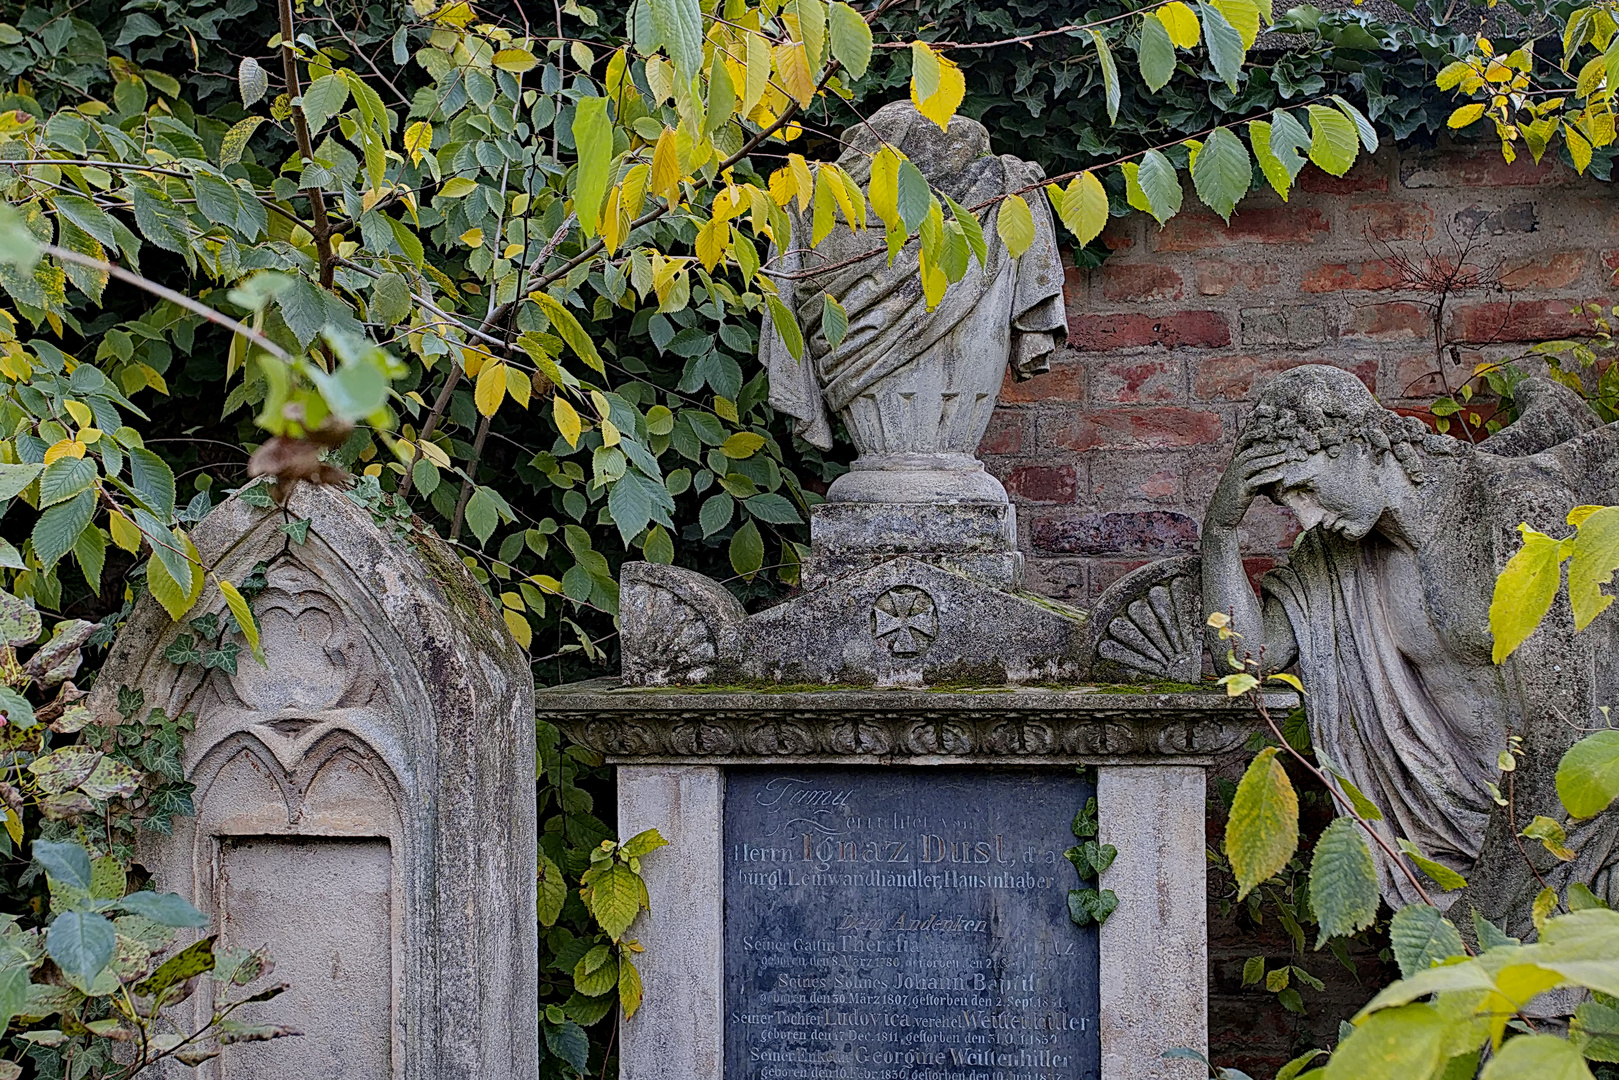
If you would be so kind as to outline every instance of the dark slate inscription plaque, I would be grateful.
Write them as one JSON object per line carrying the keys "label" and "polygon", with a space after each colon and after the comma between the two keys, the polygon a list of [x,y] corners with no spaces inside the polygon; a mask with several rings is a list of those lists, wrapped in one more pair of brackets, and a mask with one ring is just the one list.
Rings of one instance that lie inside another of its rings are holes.
{"label": "dark slate inscription plaque", "polygon": [[1072,774],[941,769],[729,770],[724,819],[725,858],[726,1080],[1098,1080],[1099,945],[1095,928],[1080,929],[1068,917],[1065,894],[1078,878],[1061,853],[1074,844],[1071,821],[1095,788]]}

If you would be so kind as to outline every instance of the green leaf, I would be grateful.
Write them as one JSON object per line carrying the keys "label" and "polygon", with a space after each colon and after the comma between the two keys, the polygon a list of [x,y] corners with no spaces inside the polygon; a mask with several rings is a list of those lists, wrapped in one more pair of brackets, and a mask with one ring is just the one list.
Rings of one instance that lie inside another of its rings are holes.
{"label": "green leaf", "polygon": [[697,75],[702,65],[702,50],[703,22],[698,0],[650,0],[653,26],[660,42],[674,63],[679,76],[689,81]]}
{"label": "green leaf", "polygon": [[1619,1008],[1593,1001],[1588,1001],[1578,1006],[1569,1028],[1569,1042],[1587,1059],[1611,1063],[1619,1062]]}
{"label": "green leaf", "polygon": [[[5,1031],[15,1017],[24,1013],[28,1003],[30,981],[30,968],[24,964],[15,964],[0,971],[0,1032]],[[12,1080],[21,1075],[20,1069],[12,1075]]]}
{"label": "green leaf", "polygon": [[476,486],[465,507],[465,522],[477,538],[480,546],[487,542],[499,523],[498,505],[485,487]]}
{"label": "green leaf", "polygon": [[641,908],[643,886],[639,877],[626,864],[616,863],[595,876],[587,875],[587,883],[581,894],[591,915],[614,942],[618,941],[627,930]]}
{"label": "green leaf", "polygon": [[1161,153],[1156,150],[1150,150],[1143,156],[1136,174],[1136,182],[1147,202],[1149,212],[1162,224],[1181,210],[1183,192],[1173,164]]}
{"label": "green leaf", "polygon": [[583,361],[596,372],[605,374],[606,368],[593,340],[570,310],[548,293],[538,292],[532,295],[552,324],[552,328],[575,353]]}
{"label": "green leaf", "polygon": [[1333,775],[1357,814],[1369,821],[1380,821],[1384,819],[1379,807],[1368,798],[1347,778],[1333,770]]}
{"label": "green leaf", "polygon": [[582,1028],[570,1019],[559,1025],[542,1023],[547,1050],[570,1065],[576,1074],[584,1074],[587,1068],[590,1045],[588,1037]]}
{"label": "green leaf", "polygon": [[63,457],[46,466],[39,479],[39,504],[42,509],[66,500],[89,488],[98,474],[95,459],[88,457],[83,458]]}
{"label": "green leaf", "polygon": [[1254,120],[1248,124],[1249,139],[1254,156],[1267,180],[1285,203],[1288,198],[1294,174],[1287,169],[1276,155],[1271,146],[1272,126],[1269,122]]}
{"label": "green leaf", "polygon": [[[599,229],[601,207],[611,175],[613,152],[612,124],[607,115],[608,98],[587,96],[578,102],[571,130],[578,150],[578,163],[575,181],[573,206],[581,228],[587,237],[594,237]],[[665,5],[676,0],[664,0]]]}
{"label": "green leaf", "polygon": [[37,722],[32,704],[21,694],[9,686],[0,685],[0,714],[3,714],[8,724],[19,730],[26,730],[35,726]]}
{"label": "green leaf", "polygon": [[1410,977],[1454,956],[1464,955],[1465,951],[1459,932],[1436,908],[1422,904],[1411,904],[1396,913],[1390,927],[1390,941],[1403,977]]}
{"label": "green leaf", "polygon": [[1261,751],[1250,764],[1237,790],[1227,825],[1225,849],[1239,883],[1239,900],[1246,896],[1253,888],[1284,868],[1296,850],[1298,838],[1298,803],[1296,794],[1277,756],[1279,748],[1271,747]]}
{"label": "green leaf", "polygon": [[342,110],[350,95],[349,83],[339,74],[330,74],[316,78],[302,93],[301,104],[311,135],[317,135],[330,119]]}
{"label": "green leaf", "polygon": [[729,546],[729,560],[736,573],[746,578],[751,578],[762,566],[764,549],[763,540],[755,523],[749,520],[736,530],[731,539]]}
{"label": "green leaf", "polygon": [[1252,178],[1252,166],[1246,149],[1239,138],[1226,127],[1217,127],[1211,132],[1192,165],[1192,178],[1199,197],[1207,206],[1228,221],[1236,204],[1248,191]]}
{"label": "green leaf", "polygon": [[1288,110],[1278,110],[1272,116],[1269,146],[1272,153],[1291,178],[1295,179],[1307,162],[1302,152],[1307,151],[1311,143],[1311,137],[1307,129]]}
{"label": "green leaf", "polygon": [[39,476],[44,468],[41,463],[23,464],[0,463],[0,500],[8,500],[14,498]]}
{"label": "green leaf", "polygon": [[38,636],[43,628],[40,613],[28,602],[0,589],[0,642],[15,647],[31,644]]}
{"label": "green leaf", "polygon": [[1437,1010],[1426,1004],[1412,1004],[1373,1013],[1339,1045],[1326,1067],[1323,1080],[1399,1080],[1431,1077],[1444,1059],[1445,1039],[1451,1025]]}
{"label": "green leaf", "polygon": [[1359,138],[1355,123],[1341,112],[1326,106],[1311,104],[1306,107],[1311,121],[1312,137],[1309,153],[1310,160],[1332,176],[1343,176],[1353,165],[1360,149]]}
{"label": "green leaf", "polygon": [[797,361],[803,362],[804,341],[796,319],[788,307],[773,295],[766,295],[767,308],[771,324],[784,343],[790,356]]}
{"label": "green leaf", "polygon": [[1021,196],[1014,194],[1005,197],[1000,206],[996,221],[997,233],[1012,258],[1018,258],[1029,249],[1035,237],[1035,229],[1031,211],[1027,203]]}
{"label": "green leaf", "polygon": [[1241,36],[1220,11],[1206,3],[1200,2],[1198,6],[1211,65],[1233,94],[1237,92],[1240,75],[1246,52]]}
{"label": "green leaf", "polygon": [[1317,950],[1330,938],[1349,935],[1372,925],[1375,920],[1380,897],[1375,863],[1361,827],[1351,818],[1339,817],[1330,824],[1318,840],[1312,858],[1310,873],[1310,903],[1319,923]]}
{"label": "green leaf", "polygon": [[166,528],[172,518],[176,499],[175,479],[171,469],[163,459],[153,452],[142,447],[129,449],[131,473],[131,485],[135,493]]}
{"label": "green leaf", "polygon": [[1096,28],[1088,31],[1096,50],[1104,84],[1106,105],[1110,123],[1116,123],[1121,97],[1120,83],[1116,64],[1112,51],[1103,35]]}
{"label": "green leaf", "polygon": [[1557,792],[1564,806],[1574,818],[1589,818],[1606,810],[1619,795],[1619,730],[1600,730],[1579,740],[1564,755],[1559,764],[1556,775]]}
{"label": "green leaf", "polygon": [[847,70],[852,78],[858,80],[864,75],[868,67],[872,49],[872,33],[868,24],[852,7],[840,0],[831,3],[830,18],[830,43],[832,56]]}
{"label": "green leaf", "polygon": [[568,884],[562,870],[542,851],[539,855],[537,912],[540,924],[545,927],[552,927],[559,917],[569,891]]}
{"label": "green leaf", "polygon": [[621,852],[627,858],[640,858],[644,857],[652,852],[668,845],[667,841],[655,827],[637,834],[622,845]]}
{"label": "green leaf", "polygon": [[175,893],[158,893],[150,891],[143,891],[129,894],[118,901],[117,907],[127,912],[144,917],[160,925],[170,927],[202,927],[208,925],[209,920],[190,903]]}
{"label": "green leaf", "polygon": [[1578,1050],[1562,1037],[1536,1034],[1518,1036],[1506,1042],[1483,1070],[1479,1080],[1593,1080],[1592,1074]]}
{"label": "green leaf", "polygon": [[1176,64],[1175,47],[1164,24],[1153,14],[1149,13],[1143,19],[1138,50],[1138,65],[1143,80],[1154,93],[1161,89],[1173,75]]}
{"label": "green leaf", "polygon": [[822,332],[830,347],[835,351],[847,335],[848,317],[844,308],[829,292],[823,296]]}
{"label": "green leaf", "polygon": [[1461,874],[1426,856],[1411,842],[1402,838],[1398,842],[1398,846],[1412,861],[1422,871],[1444,890],[1450,891],[1466,887],[1467,881]]}
{"label": "green leaf", "polygon": [[901,219],[909,233],[915,233],[928,214],[933,200],[931,189],[926,179],[915,164],[907,160],[900,163],[897,183],[896,206]]}
{"label": "green leaf", "polygon": [[72,548],[85,528],[89,527],[96,509],[96,496],[93,490],[84,490],[69,500],[47,509],[38,519],[32,532],[34,549],[42,567],[49,570]]}
{"label": "green leaf", "polygon": [[778,493],[763,493],[744,500],[744,506],[752,516],[768,523],[779,524],[798,524],[801,520],[798,511],[788,499]]}
{"label": "green leaf", "polygon": [[1275,1080],[1294,1080],[1303,1070],[1320,1056],[1329,1052],[1318,1048],[1292,1059],[1277,1072]]}
{"label": "green leaf", "polygon": [[262,116],[250,116],[231,127],[222,138],[219,159],[219,163],[222,168],[239,163],[249,141],[259,125],[265,122],[267,118]]}
{"label": "green leaf", "polygon": [[1619,505],[1598,510],[1583,519],[1572,542],[1572,554],[1568,568],[1569,596],[1577,630],[1583,630],[1614,601],[1614,597],[1601,593],[1601,586],[1611,584],[1615,570],[1619,568]]}
{"label": "green leaf", "polygon": [[953,220],[961,227],[963,236],[967,243],[971,253],[978,261],[981,268],[987,264],[988,255],[981,224],[975,215],[963,207],[946,193],[945,199],[952,212]]}
{"label": "green leaf", "polygon": [[90,199],[69,193],[55,194],[53,201],[58,213],[109,248],[118,247],[114,221]]}
{"label": "green leaf", "polygon": [[48,878],[68,885],[87,893],[91,891],[93,885],[91,861],[87,850],[78,843],[37,840],[32,844],[32,856],[44,870]]}
{"label": "green leaf", "polygon": [[105,533],[99,528],[91,527],[83,530],[74,544],[73,553],[87,582],[94,593],[100,594],[102,572],[104,568],[107,539]]}
{"label": "green leaf", "polygon": [[1498,664],[1503,662],[1534,632],[1549,610],[1561,583],[1561,565],[1567,553],[1562,541],[1519,524],[1524,544],[1511,558],[1496,580],[1489,616],[1491,633],[1494,639],[1493,660]]}
{"label": "green leaf", "polygon": [[1355,125],[1363,147],[1369,153],[1375,153],[1379,146],[1379,138],[1373,125],[1356,107],[1339,95],[1332,95],[1331,99],[1339,108]]}
{"label": "green leaf", "polygon": [[699,511],[699,522],[704,538],[715,534],[730,524],[734,513],[735,501],[729,493],[719,492],[705,499]]}
{"label": "green leaf", "polygon": [[64,911],[50,924],[46,944],[47,952],[63,972],[88,984],[92,983],[111,961],[117,945],[117,935],[112,923],[102,915],[76,911]]}
{"label": "green leaf", "polygon": [[214,938],[210,936],[198,941],[167,960],[150,976],[133,987],[136,993],[145,996],[157,995],[170,988],[196,976],[214,970],[215,958],[213,951]]}
{"label": "green leaf", "polygon": [[1520,944],[1520,940],[1509,936],[1493,923],[1486,919],[1474,907],[1472,914],[1476,939],[1484,950]]}
{"label": "green leaf", "polygon": [[389,226],[400,249],[411,262],[419,268],[425,264],[425,250],[422,242],[404,221],[384,215],[384,219]]}

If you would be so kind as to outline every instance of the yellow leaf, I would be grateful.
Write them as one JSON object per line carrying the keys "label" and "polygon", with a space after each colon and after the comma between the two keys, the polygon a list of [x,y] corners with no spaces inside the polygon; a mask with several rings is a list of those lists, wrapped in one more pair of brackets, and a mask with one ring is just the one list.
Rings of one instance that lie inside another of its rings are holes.
{"label": "yellow leaf", "polygon": [[532,384],[528,374],[509,365],[504,365],[506,374],[506,391],[522,408],[527,409],[530,403],[532,392]]}
{"label": "yellow leaf", "polygon": [[699,261],[706,270],[712,271],[716,264],[721,261],[730,243],[731,231],[729,224],[723,221],[710,220],[699,229],[695,242],[695,248]]}
{"label": "yellow leaf", "polygon": [[872,159],[869,193],[872,208],[888,229],[901,222],[897,204],[897,182],[900,164],[899,156],[890,148],[884,145]]}
{"label": "yellow leaf", "polygon": [[24,838],[22,821],[14,809],[8,806],[5,811],[5,827],[7,832],[11,837],[14,844],[20,847]]}
{"label": "yellow leaf", "polygon": [[813,101],[816,91],[816,84],[810,69],[804,45],[800,42],[791,42],[775,47],[774,52],[775,67],[780,77],[781,87],[801,105],[807,106]]}
{"label": "yellow leaf", "polygon": [[857,185],[836,164],[822,163],[817,169],[817,182],[828,184],[846,222],[853,229],[865,227],[865,200]]}
{"label": "yellow leaf", "polygon": [[1285,867],[1296,851],[1298,835],[1298,804],[1296,792],[1277,758],[1278,748],[1270,747],[1261,751],[1250,764],[1236,792],[1227,824],[1225,850],[1238,879],[1240,900],[1256,886]]}
{"label": "yellow leaf", "polygon": [[793,200],[796,194],[796,183],[789,168],[784,167],[774,171],[769,180],[769,193],[771,198],[778,206],[785,207]]}
{"label": "yellow leaf", "polygon": [[1592,159],[1592,145],[1571,124],[1564,124],[1565,139],[1572,160],[1576,167],[1578,173],[1583,174]]}
{"label": "yellow leaf", "polygon": [[471,23],[477,17],[471,6],[466,0],[457,0],[457,2],[447,5],[432,16],[433,20],[461,29]]}
{"label": "yellow leaf", "polygon": [[64,402],[64,407],[79,428],[91,427],[94,421],[93,415],[88,406],[81,402],[71,399]]}
{"label": "yellow leaf", "polygon": [[1268,680],[1280,681],[1292,686],[1298,693],[1303,694],[1305,693],[1301,680],[1297,676],[1287,673],[1278,673],[1268,676]]}
{"label": "yellow leaf", "polygon": [[423,155],[430,149],[433,136],[433,127],[429,122],[419,121],[412,124],[407,128],[404,138],[404,147],[414,165],[419,163]]}
{"label": "yellow leaf", "polygon": [[794,153],[788,156],[790,172],[801,212],[809,208],[814,195],[814,183],[806,160],[802,155]]}
{"label": "yellow leaf", "polygon": [[1486,106],[1482,103],[1472,103],[1456,109],[1447,120],[1447,126],[1453,129],[1465,128],[1482,117]]}
{"label": "yellow leaf", "polygon": [[169,393],[166,381],[163,376],[148,364],[141,363],[136,366],[141,372],[148,386],[165,395]]}
{"label": "yellow leaf", "polygon": [[43,460],[45,465],[49,465],[60,459],[69,457],[82,459],[87,451],[84,444],[74,439],[63,439],[54,444],[46,450]]}
{"label": "yellow leaf", "polygon": [[615,424],[610,420],[603,417],[599,423],[603,446],[608,447],[617,446],[621,440],[621,433]]}
{"label": "yellow leaf", "polygon": [[485,365],[481,370],[477,378],[475,392],[475,404],[480,414],[486,417],[492,417],[498,409],[506,393],[506,385],[505,364],[496,362]]}
{"label": "yellow leaf", "polygon": [[1200,40],[1200,23],[1195,13],[1184,3],[1174,0],[1158,9],[1156,15],[1163,24],[1173,44],[1180,48],[1189,49],[1198,45]]}
{"label": "yellow leaf", "polygon": [[764,446],[765,438],[753,432],[738,432],[728,437],[720,447],[722,454],[731,459],[745,459],[751,456]]}
{"label": "yellow leaf", "polygon": [[1019,257],[1030,248],[1035,237],[1035,229],[1031,211],[1026,201],[1020,195],[1012,194],[1004,199],[997,216],[997,232],[1013,258]]}
{"label": "yellow leaf", "polygon": [[678,199],[681,174],[675,132],[671,129],[665,128],[655,144],[651,172],[651,189],[655,195],[671,203]]}
{"label": "yellow leaf", "polygon": [[762,35],[750,31],[746,36],[746,73],[742,105],[739,112],[745,116],[751,114],[764,96],[772,69],[772,56],[769,43]]}
{"label": "yellow leaf", "polygon": [[913,103],[920,112],[943,130],[947,130],[950,119],[962,102],[965,92],[965,81],[959,66],[946,57],[935,53],[924,42],[912,42],[913,66],[919,57],[930,57],[937,66],[937,87],[925,97],[920,91],[918,77],[914,73],[911,83],[911,95]]}
{"label": "yellow leaf", "polygon": [[553,397],[553,417],[560,433],[571,447],[577,447],[582,430],[582,421],[574,407],[562,397],[560,393]]}
{"label": "yellow leaf", "polygon": [[483,229],[474,227],[468,230],[459,236],[461,242],[472,248],[477,248],[481,246],[483,241]]}
{"label": "yellow leaf", "polygon": [[109,527],[114,543],[120,548],[131,553],[139,552],[142,540],[141,532],[130,519],[118,511],[109,511]]}
{"label": "yellow leaf", "polygon": [[477,182],[467,177],[453,177],[440,187],[438,194],[439,198],[457,198],[465,196],[477,188]]}
{"label": "yellow leaf", "polygon": [[1089,243],[1097,237],[1106,225],[1109,217],[1109,205],[1107,192],[1093,171],[1088,171],[1073,180],[1064,194],[1062,216],[1082,245]]}
{"label": "yellow leaf", "polygon": [[1561,565],[1566,554],[1562,541],[1520,524],[1519,530],[1523,537],[1523,546],[1511,558],[1496,580],[1489,616],[1490,629],[1494,639],[1493,661],[1500,664],[1533,633],[1549,610],[1561,583]]}
{"label": "yellow leaf", "polygon": [[218,587],[249,645],[253,656],[261,665],[265,663],[264,655],[261,648],[259,631],[254,616],[246,599],[231,582],[216,576]]}
{"label": "yellow leaf", "polygon": [[518,612],[506,608],[502,613],[505,624],[521,648],[529,650],[532,640],[532,629],[526,616]]}

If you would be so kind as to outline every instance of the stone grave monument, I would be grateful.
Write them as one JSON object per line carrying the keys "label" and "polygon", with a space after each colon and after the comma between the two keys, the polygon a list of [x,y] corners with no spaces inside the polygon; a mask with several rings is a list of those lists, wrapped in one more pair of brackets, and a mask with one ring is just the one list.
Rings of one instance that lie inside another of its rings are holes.
{"label": "stone grave monument", "polygon": [[[1189,1080],[1204,1075],[1197,1062],[1162,1059],[1166,1048],[1207,1048],[1204,773],[1213,755],[1240,747],[1252,728],[1248,707],[1195,686],[1204,665],[1196,559],[1154,565],[1121,581],[1088,613],[1023,593],[1013,507],[974,456],[1006,368],[1029,375],[1062,334],[1061,270],[1049,218],[1036,208],[1036,242],[1015,260],[995,238],[993,209],[985,215],[989,255],[928,312],[910,255],[849,262],[870,244],[841,225],[814,251],[787,257],[810,274],[782,291],[808,329],[802,365],[767,331],[763,348],[776,407],[800,419],[803,436],[825,446],[836,413],[861,454],[814,512],[802,594],[751,614],[721,584],[684,569],[631,562],[621,572],[622,677],[540,691],[536,711],[618,766],[620,835],[656,826],[671,844],[643,863],[652,909],[637,925],[645,1004],[621,1029],[622,1080],[935,1080]],[[938,188],[971,206],[1039,183],[1035,165],[989,154],[985,129],[959,116],[943,132],[902,103],[848,133],[844,167],[858,176],[879,140],[902,150]],[[1082,884],[1067,858],[1088,805],[1098,814],[1096,841],[1118,850],[1095,884],[1119,902],[1099,930],[1070,918],[1069,890]],[[823,291],[838,297],[850,316],[848,337],[834,350],[816,328]]]}
{"label": "stone grave monument", "polygon": [[[434,537],[417,531],[387,532],[358,504],[334,489],[301,484],[284,508],[258,509],[236,496],[213,511],[192,533],[204,565],[223,579],[241,583],[262,562],[268,584],[253,602],[267,666],[241,652],[235,673],[170,662],[164,654],[179,635],[198,633],[191,620],[225,613],[225,603],[211,584],[184,624],[175,624],[150,596],[138,603],[98,679],[92,703],[99,715],[117,715],[120,688],[141,691],[145,707],[196,716],[183,759],[197,814],[175,819],[173,836],[149,838],[141,854],[161,889],[177,891],[210,917],[221,946],[268,948],[287,994],[241,1011],[300,1029],[301,1038],[230,1047],[199,1071],[218,1080],[437,1080],[450,1077],[531,1080],[538,1075],[533,685],[527,660],[462,564]],[[200,1025],[213,1005],[206,980],[191,1001]],[[301,543],[281,526],[308,522]]]}

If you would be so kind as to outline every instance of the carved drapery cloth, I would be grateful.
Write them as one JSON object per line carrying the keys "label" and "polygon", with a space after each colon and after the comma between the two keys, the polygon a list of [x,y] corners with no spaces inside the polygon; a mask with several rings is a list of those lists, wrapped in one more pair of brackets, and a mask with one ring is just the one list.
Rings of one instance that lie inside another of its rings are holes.
{"label": "carved drapery cloth", "polygon": [[[1287,566],[1265,575],[1267,602],[1279,602],[1295,635],[1313,743],[1384,813],[1383,835],[1410,840],[1429,856],[1471,878],[1467,896],[1487,917],[1508,922],[1509,933],[1526,929],[1530,903],[1542,885],[1526,866],[1515,835],[1537,814],[1565,818],[1554,784],[1556,766],[1566,748],[1601,720],[1597,707],[1619,703],[1619,619],[1607,614],[1576,634],[1566,600],[1558,600],[1538,631],[1502,665],[1492,663],[1488,613],[1495,575],[1520,545],[1519,522],[1555,532],[1574,505],[1619,503],[1619,425],[1608,425],[1531,456],[1507,457],[1463,448],[1423,490],[1432,534],[1413,553],[1376,532],[1356,543],[1315,529],[1301,537]],[[1602,896],[1619,901],[1612,863],[1619,844],[1619,814],[1610,812],[1568,828],[1577,859],[1563,863],[1526,841],[1528,855],[1549,885],[1585,882]],[[1502,778],[1496,761],[1510,734],[1522,737],[1525,756],[1515,774],[1515,822],[1495,801],[1489,786]],[[1396,908],[1422,899],[1409,879],[1374,845],[1383,896]],[[1425,882],[1430,898],[1443,908],[1456,898]]]}
{"label": "carved drapery cloth", "polygon": [[[885,141],[903,147],[935,184],[967,208],[1023,190],[1034,220],[1035,239],[1024,255],[1011,259],[996,230],[999,201],[981,212],[988,262],[982,269],[971,255],[965,277],[948,287],[938,307],[928,312],[920,279],[918,246],[912,242],[889,264],[886,250],[856,259],[882,242],[876,230],[857,234],[841,222],[810,252],[810,217],[790,212],[792,235],[784,254],[772,247],[773,267],[788,276],[828,265],[826,274],[778,279],[783,298],[796,309],[807,345],[802,362],[793,358],[767,313],[761,350],[769,374],[771,406],[797,418],[796,433],[823,450],[833,446],[828,410],[837,413],[878,380],[954,342],[975,352],[997,352],[1010,358],[1014,373],[1020,380],[1049,369],[1047,358],[1066,329],[1061,266],[1053,222],[1040,188],[1044,175],[1038,166],[1011,156],[991,156],[963,123],[953,122],[948,136],[917,115],[903,131],[884,130]],[[849,130],[850,147],[838,162],[861,183],[869,182],[869,157],[880,145],[864,127]],[[845,340],[833,351],[822,328],[823,296],[829,293],[846,309],[849,324]]]}

